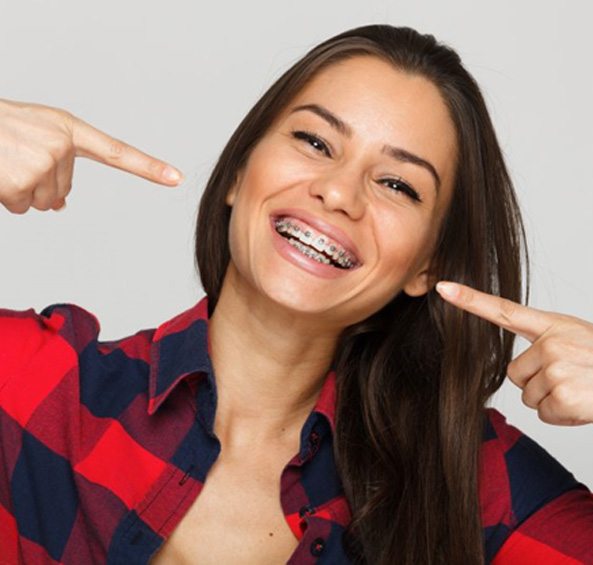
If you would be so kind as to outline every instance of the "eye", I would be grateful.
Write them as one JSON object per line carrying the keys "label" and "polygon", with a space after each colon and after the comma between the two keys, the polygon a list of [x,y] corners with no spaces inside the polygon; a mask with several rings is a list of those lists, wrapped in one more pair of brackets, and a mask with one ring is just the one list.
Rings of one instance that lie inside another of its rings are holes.
{"label": "eye", "polygon": [[326,156],[331,157],[331,154],[328,148],[328,144],[319,137],[312,133],[307,131],[299,131],[295,130],[290,133],[297,139],[303,140],[313,147],[318,151],[323,152]]}
{"label": "eye", "polygon": [[403,192],[404,193],[413,200],[417,202],[422,202],[421,198],[417,191],[415,190],[408,184],[401,179],[387,178],[379,181],[380,183],[384,183],[395,191]]}

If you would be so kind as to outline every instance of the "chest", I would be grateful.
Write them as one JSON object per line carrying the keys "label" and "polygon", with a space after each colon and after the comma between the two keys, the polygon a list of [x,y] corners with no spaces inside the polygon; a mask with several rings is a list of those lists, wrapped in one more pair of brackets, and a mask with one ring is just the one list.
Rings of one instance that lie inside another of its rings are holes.
{"label": "chest", "polygon": [[286,562],[297,547],[299,541],[288,526],[280,502],[280,477],[284,467],[291,457],[287,454],[262,460],[251,459],[251,463],[230,455],[223,457],[221,453],[209,472],[201,492],[188,511],[151,561],[151,565],[179,564],[206,565],[220,565],[226,563],[249,564],[281,564]]}

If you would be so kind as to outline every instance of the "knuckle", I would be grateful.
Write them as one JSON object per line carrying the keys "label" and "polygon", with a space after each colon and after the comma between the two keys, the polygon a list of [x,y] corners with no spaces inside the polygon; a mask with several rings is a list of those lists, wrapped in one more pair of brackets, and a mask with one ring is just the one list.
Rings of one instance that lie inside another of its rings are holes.
{"label": "knuckle", "polygon": [[32,187],[31,184],[20,184],[9,189],[4,191],[3,200],[7,203],[11,205],[17,205],[21,202],[31,198]]}
{"label": "knuckle", "polygon": [[500,315],[503,320],[509,322],[512,320],[516,312],[517,306],[515,303],[507,299],[502,299],[500,306]]}
{"label": "knuckle", "polygon": [[71,192],[72,188],[72,180],[70,180],[70,181],[61,185],[60,185],[58,193],[60,198],[64,198],[66,196]]}
{"label": "knuckle", "polygon": [[12,193],[14,199],[18,201],[23,200],[27,198],[31,198],[33,187],[35,183],[35,179],[30,179],[29,182],[21,184],[15,187]]}
{"label": "knuckle", "polygon": [[41,186],[36,189],[33,195],[31,206],[39,210],[44,211],[51,209],[52,205],[56,199],[56,195],[54,191],[49,189],[49,187],[45,186]]}
{"label": "knuckle", "polygon": [[521,399],[522,403],[531,408],[535,408],[536,404],[531,400],[531,396],[526,387],[522,392],[521,397]]}
{"label": "knuckle", "polygon": [[61,119],[63,120],[63,123],[69,133],[71,138],[74,125],[76,118],[72,113],[67,110],[63,109],[59,109]]}
{"label": "knuckle", "polygon": [[37,165],[38,176],[43,176],[47,175],[52,172],[55,168],[57,164],[57,159],[50,153],[46,154],[39,158]]}
{"label": "knuckle", "polygon": [[26,169],[23,167],[19,167],[18,170],[5,170],[0,181],[0,197],[4,197],[6,199],[21,198],[31,190],[35,183],[35,176],[31,171]]}
{"label": "knuckle", "polygon": [[66,202],[65,198],[61,198],[53,202],[51,208],[52,210],[56,210],[56,211],[60,210],[66,206]]}
{"label": "knuckle", "polygon": [[149,174],[153,176],[161,176],[165,168],[165,165],[157,161],[150,159],[147,164],[146,169]]}
{"label": "knuckle", "polygon": [[460,298],[462,303],[466,305],[470,305],[473,302],[474,298],[474,293],[470,290],[466,289],[462,289],[460,293]]}
{"label": "knuckle", "polygon": [[558,425],[560,422],[557,415],[556,415],[554,410],[548,405],[545,410],[542,407],[541,402],[538,406],[538,416],[541,421],[550,424]]}
{"label": "knuckle", "polygon": [[75,118],[69,111],[61,108],[50,106],[37,106],[36,111],[41,113],[49,123],[50,122],[59,128],[64,130],[70,134],[72,130],[72,125]]}
{"label": "knuckle", "polygon": [[18,199],[6,200],[2,201],[6,209],[15,214],[23,214],[29,210],[31,198],[22,198]]}
{"label": "knuckle", "polygon": [[32,207],[41,211],[46,211],[50,210],[54,201],[52,198],[51,202],[48,198],[34,198],[32,203],[31,204]]}
{"label": "knuckle", "polygon": [[26,213],[30,207],[29,205],[22,205],[18,206],[14,205],[13,206],[5,205],[5,206],[10,212],[15,214],[22,215]]}
{"label": "knuckle", "polygon": [[57,121],[62,119],[63,111],[56,107],[44,105],[35,105],[31,107],[37,112],[49,119]]}
{"label": "knuckle", "polygon": [[40,211],[46,211],[50,210],[52,206],[51,204],[43,203],[39,203],[33,202],[30,206]]}
{"label": "knuckle", "polygon": [[507,369],[506,371],[508,376],[512,379],[518,376],[516,372],[517,368],[517,364],[513,361],[512,361],[507,365]]}
{"label": "knuckle", "polygon": [[52,147],[53,153],[60,159],[67,157],[74,153],[74,149],[72,143],[70,139],[64,135],[62,135],[53,137]]}
{"label": "knuckle", "polygon": [[43,204],[38,204],[34,203],[30,206],[40,211],[47,211],[51,209],[51,205]]}
{"label": "knuckle", "polygon": [[547,368],[545,373],[548,380],[552,382],[557,382],[563,379],[568,375],[568,370],[567,364],[561,361],[557,361],[550,364]]}
{"label": "knuckle", "polygon": [[557,340],[552,338],[548,338],[543,341],[541,345],[541,349],[542,353],[546,359],[554,359],[563,351],[563,347]]}
{"label": "knuckle", "polygon": [[553,388],[550,395],[555,401],[564,406],[570,406],[574,404],[575,400],[574,395],[572,391],[570,386],[564,383],[560,383]]}
{"label": "knuckle", "polygon": [[126,150],[126,145],[122,142],[118,140],[112,140],[109,144],[107,155],[107,160],[114,162],[119,162],[122,158]]}

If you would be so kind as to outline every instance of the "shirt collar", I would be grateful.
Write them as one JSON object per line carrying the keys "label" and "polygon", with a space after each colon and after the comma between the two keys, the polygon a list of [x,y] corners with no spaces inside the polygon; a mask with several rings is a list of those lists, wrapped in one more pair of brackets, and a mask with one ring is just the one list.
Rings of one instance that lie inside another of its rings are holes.
{"label": "shirt collar", "polygon": [[[206,374],[213,387],[214,385],[213,370],[209,353],[210,349],[208,334],[208,298],[204,297],[193,306],[161,324],[155,331],[150,348],[149,394],[148,411],[149,415],[154,414],[176,386],[188,376],[201,372]],[[336,377],[335,372],[332,368],[327,374],[312,412],[317,412],[326,416],[333,434],[335,426]]]}

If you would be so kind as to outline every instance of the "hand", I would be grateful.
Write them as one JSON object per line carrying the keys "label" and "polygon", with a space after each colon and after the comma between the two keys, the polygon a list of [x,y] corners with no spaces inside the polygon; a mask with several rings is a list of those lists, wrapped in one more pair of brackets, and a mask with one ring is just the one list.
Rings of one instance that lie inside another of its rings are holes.
{"label": "hand", "polygon": [[41,210],[60,209],[65,205],[65,198],[71,190],[74,158],[78,156],[89,158],[120,169],[160,184],[174,186],[182,180],[182,175],[166,163],[154,158],[123,142],[109,136],[64,110],[35,104],[17,102],[0,99],[0,203],[12,213],[23,214],[31,207]]}
{"label": "hand", "polygon": [[[530,408],[537,409],[539,418],[546,423],[569,426],[593,423],[593,324],[572,316],[539,310],[521,305],[509,300],[478,291],[467,286],[446,281],[438,283],[437,290],[442,297],[452,304],[525,338],[531,342],[531,346],[511,361],[507,368],[507,374],[511,381],[522,389],[522,402]],[[450,289],[452,294],[447,293],[445,289]]]}

